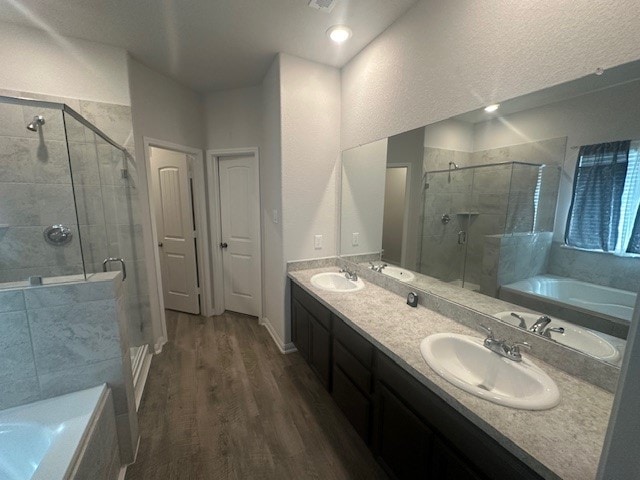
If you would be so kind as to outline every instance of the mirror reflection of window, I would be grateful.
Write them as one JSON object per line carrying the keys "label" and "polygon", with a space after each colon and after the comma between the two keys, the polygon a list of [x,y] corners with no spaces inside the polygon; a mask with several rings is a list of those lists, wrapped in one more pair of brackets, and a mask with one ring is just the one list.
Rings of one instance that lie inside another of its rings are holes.
{"label": "mirror reflection of window", "polygon": [[640,254],[640,218],[639,214],[640,196],[640,160],[639,156],[640,142],[622,141],[581,146],[575,172],[572,201],[567,224],[565,243],[569,246],[589,250],[612,253],[623,256],[633,254]]}

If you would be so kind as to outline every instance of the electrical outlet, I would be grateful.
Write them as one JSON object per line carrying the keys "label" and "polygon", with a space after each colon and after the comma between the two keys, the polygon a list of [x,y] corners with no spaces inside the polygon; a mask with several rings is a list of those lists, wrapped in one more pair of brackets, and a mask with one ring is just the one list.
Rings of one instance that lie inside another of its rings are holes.
{"label": "electrical outlet", "polygon": [[273,221],[274,224],[278,224],[279,220],[279,213],[277,209],[273,209],[272,211]]}
{"label": "electrical outlet", "polygon": [[321,235],[315,235],[314,238],[314,248],[317,249],[322,249],[322,244],[323,236]]}
{"label": "electrical outlet", "polygon": [[358,246],[359,244],[359,234],[358,232],[354,232],[352,235],[352,246]]}

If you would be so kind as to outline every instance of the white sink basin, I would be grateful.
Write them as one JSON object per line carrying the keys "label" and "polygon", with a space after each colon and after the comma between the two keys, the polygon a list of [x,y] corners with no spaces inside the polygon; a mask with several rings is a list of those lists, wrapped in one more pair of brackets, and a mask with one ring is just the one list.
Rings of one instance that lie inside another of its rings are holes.
{"label": "white sink basin", "polygon": [[389,265],[382,269],[382,273],[386,275],[399,280],[405,282],[411,281],[415,279],[415,275],[411,272],[407,270],[403,269],[399,267]]}
{"label": "white sink basin", "polygon": [[327,272],[317,274],[311,277],[311,282],[313,286],[331,292],[353,292],[361,290],[365,287],[364,282],[360,279],[353,281],[346,278],[344,273]]}
{"label": "white sink basin", "polygon": [[474,395],[494,403],[518,409],[533,410],[544,410],[552,408],[559,403],[560,393],[555,383],[545,372],[525,358],[520,363],[500,356],[484,347],[482,339],[470,336],[448,333],[430,335],[422,341],[420,347],[423,358],[432,369],[450,383]]}
{"label": "white sink basin", "polygon": [[[588,329],[582,328],[565,321],[552,318],[552,322],[547,327],[562,327],[566,331],[562,334],[555,332],[551,333],[551,338],[559,343],[596,357],[610,362],[618,360],[620,356],[619,350],[604,338]],[[511,315],[511,311],[497,313],[494,316],[514,326],[519,326],[519,320]],[[531,327],[540,316],[539,314],[528,313],[524,312],[515,312],[523,317],[526,321],[527,327]]]}

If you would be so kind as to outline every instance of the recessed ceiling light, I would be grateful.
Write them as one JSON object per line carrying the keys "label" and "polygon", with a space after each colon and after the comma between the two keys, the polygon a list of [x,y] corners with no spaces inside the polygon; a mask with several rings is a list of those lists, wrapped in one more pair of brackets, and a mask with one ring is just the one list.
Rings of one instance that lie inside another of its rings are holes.
{"label": "recessed ceiling light", "polygon": [[484,108],[485,111],[489,113],[495,112],[499,107],[501,105],[497,104],[493,104]]}
{"label": "recessed ceiling light", "polygon": [[342,25],[336,25],[331,27],[327,30],[327,34],[331,40],[339,44],[344,42],[349,39],[352,35],[351,29],[346,26]]}

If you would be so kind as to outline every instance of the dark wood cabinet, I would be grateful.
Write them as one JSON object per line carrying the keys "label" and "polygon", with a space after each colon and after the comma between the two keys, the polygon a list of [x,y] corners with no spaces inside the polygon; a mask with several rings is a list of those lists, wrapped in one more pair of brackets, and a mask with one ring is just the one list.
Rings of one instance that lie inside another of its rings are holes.
{"label": "dark wood cabinet", "polygon": [[371,439],[373,402],[372,398],[373,386],[373,366],[375,349],[372,344],[337,317],[334,322],[333,363],[333,396],[334,400],[366,443],[370,444]]}
{"label": "dark wood cabinet", "polygon": [[299,351],[332,395],[333,399],[362,438],[372,449],[375,456],[392,479],[470,480],[541,480],[540,476],[505,449],[495,440],[462,415],[405,369],[379,350],[369,341],[300,287],[292,282],[292,339]]}
{"label": "dark wood cabinet", "polygon": [[292,341],[300,353],[319,377],[325,387],[330,391],[331,385],[331,314],[329,310],[296,285],[292,283],[292,309],[291,313],[292,325]]}

